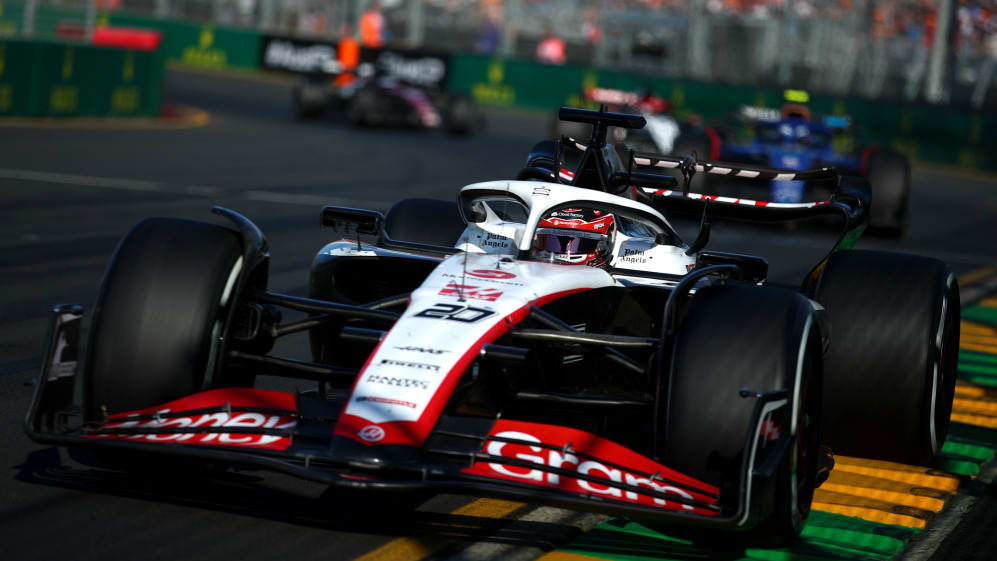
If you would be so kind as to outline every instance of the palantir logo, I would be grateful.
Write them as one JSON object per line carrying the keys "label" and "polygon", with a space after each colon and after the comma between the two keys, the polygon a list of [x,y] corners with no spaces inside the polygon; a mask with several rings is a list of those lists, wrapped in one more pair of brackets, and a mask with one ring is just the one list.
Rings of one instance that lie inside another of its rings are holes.
{"label": "palantir logo", "polygon": [[384,430],[380,427],[375,425],[369,425],[360,430],[358,436],[364,440],[370,442],[376,442],[381,440],[384,438],[385,434]]}

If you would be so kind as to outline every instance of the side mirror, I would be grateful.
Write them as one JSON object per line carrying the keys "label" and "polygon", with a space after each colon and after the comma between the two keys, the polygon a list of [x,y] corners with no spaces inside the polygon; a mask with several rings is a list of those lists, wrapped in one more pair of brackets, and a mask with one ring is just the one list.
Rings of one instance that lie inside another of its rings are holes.
{"label": "side mirror", "polygon": [[351,227],[359,234],[380,235],[384,218],[380,212],[374,211],[332,206],[322,208],[320,222],[322,226],[332,227],[336,231],[350,232]]}

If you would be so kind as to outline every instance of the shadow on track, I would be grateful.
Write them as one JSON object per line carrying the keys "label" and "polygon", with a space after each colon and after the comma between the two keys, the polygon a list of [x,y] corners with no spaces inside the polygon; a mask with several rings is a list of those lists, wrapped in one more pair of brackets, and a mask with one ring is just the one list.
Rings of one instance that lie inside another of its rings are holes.
{"label": "shadow on track", "polygon": [[[416,510],[434,495],[423,492],[390,493],[328,488],[317,497],[272,487],[269,473],[158,458],[142,459],[132,465],[142,471],[122,471],[110,468],[105,461],[86,450],[68,450],[69,462],[63,456],[67,454],[54,446],[31,452],[23,463],[14,467],[16,479],[24,483],[216,511],[338,532],[390,536],[406,536],[430,539],[442,538],[459,543],[490,542],[551,550],[576,536],[580,531],[575,527],[551,523],[517,521]],[[7,516],[20,516],[16,509],[0,517],[0,525]],[[316,483],[312,489],[322,489]]]}

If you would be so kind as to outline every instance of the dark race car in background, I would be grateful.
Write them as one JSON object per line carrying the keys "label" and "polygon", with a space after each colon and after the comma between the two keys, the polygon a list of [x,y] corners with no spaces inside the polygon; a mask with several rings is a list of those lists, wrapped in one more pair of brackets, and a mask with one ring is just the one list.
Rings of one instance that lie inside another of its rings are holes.
{"label": "dark race car in background", "polygon": [[[587,109],[597,109],[604,105],[607,111],[641,115],[647,123],[642,129],[629,129],[621,127],[611,127],[610,138],[613,142],[620,143],[634,150],[664,154],[688,155],[695,151],[700,159],[719,159],[719,141],[711,130],[700,125],[698,116],[680,120],[673,112],[670,101],[655,94],[648,89],[628,90],[600,87],[593,87],[585,90],[577,104]],[[551,136],[556,139],[565,136],[576,139],[586,139],[591,131],[586,124],[562,121],[555,112],[551,120]]]}
{"label": "dark race car in background", "polygon": [[335,73],[319,72],[304,73],[292,92],[293,113],[300,119],[314,119],[330,114],[336,118],[357,126],[370,126],[409,127],[432,130],[441,129],[454,134],[470,134],[484,125],[484,116],[467,96],[447,91],[446,85],[449,55],[442,54],[382,49],[365,49],[360,51],[360,61],[354,73],[339,67]]}
{"label": "dark race car in background", "polygon": [[[788,103],[780,109],[744,106],[730,122],[716,126],[715,130],[720,137],[719,160],[795,170],[806,170],[832,165],[844,174],[867,177],[872,189],[870,231],[890,236],[901,236],[906,229],[911,177],[910,164],[906,156],[880,145],[855,146],[856,128],[850,117],[812,115],[807,106],[797,103]],[[749,196],[781,203],[796,203],[826,196],[820,185],[799,181],[767,181],[762,184],[765,193],[752,192]]]}

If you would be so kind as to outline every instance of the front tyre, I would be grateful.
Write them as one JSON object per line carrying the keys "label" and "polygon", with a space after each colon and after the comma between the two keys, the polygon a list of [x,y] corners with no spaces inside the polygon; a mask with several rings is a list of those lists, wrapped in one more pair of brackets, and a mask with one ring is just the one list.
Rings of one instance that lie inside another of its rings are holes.
{"label": "front tyre", "polygon": [[242,268],[241,243],[235,232],[217,225],[169,218],[152,218],[141,221],[125,235],[114,254],[101,286],[91,327],[83,385],[84,414],[87,420],[101,420],[105,414],[115,414],[165,403],[202,390],[214,361],[213,343],[220,336],[223,313],[235,298],[231,291]]}
{"label": "front tyre", "polygon": [[911,464],[929,465],[947,436],[954,393],[959,345],[960,303],[958,284],[951,269],[940,260],[889,252],[852,250],[833,254],[818,283],[815,299],[826,307],[831,326],[830,344],[825,359],[824,440],[836,453]]}
{"label": "front tyre", "polygon": [[890,151],[876,151],[870,158],[867,175],[872,191],[870,226],[870,232],[890,237],[900,237],[905,233],[907,226],[907,213],[911,179],[910,165],[906,156]]}
{"label": "front tyre", "polygon": [[375,87],[367,87],[359,88],[347,104],[346,119],[349,124],[356,127],[376,127],[384,124],[384,117],[382,109],[382,105],[379,92]]}
{"label": "front tyre", "polygon": [[444,117],[444,125],[447,132],[454,135],[461,136],[468,135],[474,132],[479,118],[476,109],[469,98],[461,95],[455,95],[450,98]]}
{"label": "front tyre", "polygon": [[[788,543],[800,533],[808,515],[817,480],[822,390],[820,334],[813,308],[804,296],[788,290],[750,285],[702,288],[691,300],[677,333],[670,379],[665,427],[666,465],[721,488],[721,503],[732,504],[740,501],[742,460],[757,452],[756,465],[762,454],[774,454],[782,435],[790,435],[785,452],[770,459],[779,462],[769,476],[754,475],[750,487],[746,527],[754,526],[743,538],[751,544],[770,546]],[[773,401],[773,412],[759,427],[754,424],[755,397],[742,395],[741,389],[759,393],[786,392],[781,405]],[[770,450],[744,448],[750,434],[752,439],[763,438]]]}
{"label": "front tyre", "polygon": [[325,112],[329,102],[329,96],[326,83],[307,78],[303,78],[292,90],[292,109],[296,118],[300,120],[312,120],[320,118]]}

